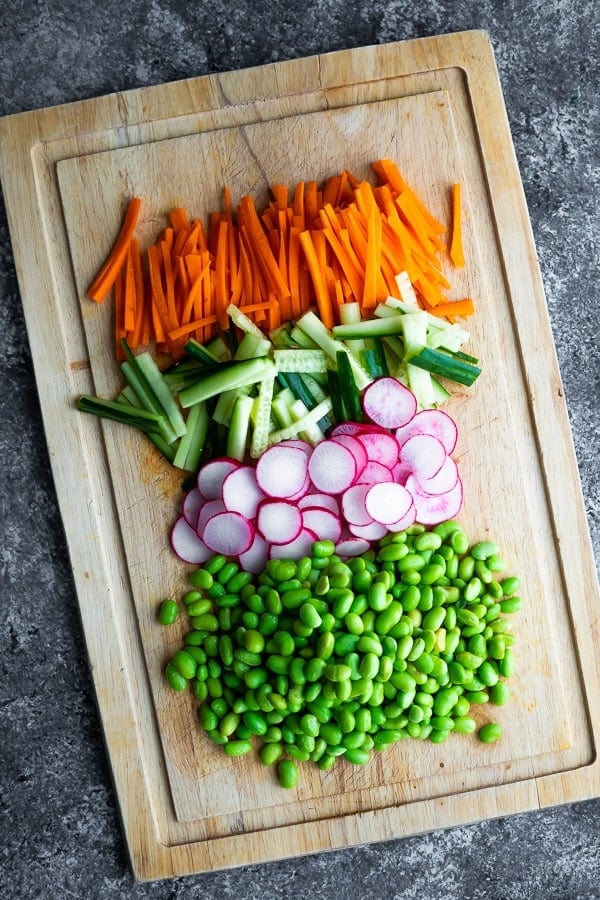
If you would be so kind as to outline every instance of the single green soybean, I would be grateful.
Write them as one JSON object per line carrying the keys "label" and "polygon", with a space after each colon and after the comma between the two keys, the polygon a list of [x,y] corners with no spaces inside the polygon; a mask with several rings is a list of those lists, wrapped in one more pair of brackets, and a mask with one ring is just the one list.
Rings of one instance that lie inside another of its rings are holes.
{"label": "single green soybean", "polygon": [[479,740],[485,743],[492,743],[498,740],[502,735],[502,729],[501,725],[495,722],[488,722],[479,729],[478,734]]}
{"label": "single green soybean", "polygon": [[165,626],[171,625],[177,620],[179,613],[179,608],[177,602],[171,598],[167,598],[162,601],[159,608],[157,616],[159,623]]}
{"label": "single green soybean", "polygon": [[298,778],[298,770],[293,760],[287,759],[280,759],[277,763],[277,776],[280,784],[283,788],[290,789],[294,788],[297,784]]}

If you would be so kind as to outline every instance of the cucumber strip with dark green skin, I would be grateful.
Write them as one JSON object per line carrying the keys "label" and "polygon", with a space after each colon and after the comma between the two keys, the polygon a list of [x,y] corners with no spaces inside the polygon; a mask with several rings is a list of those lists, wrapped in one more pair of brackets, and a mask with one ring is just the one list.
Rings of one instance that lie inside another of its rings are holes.
{"label": "cucumber strip with dark green skin", "polygon": [[332,405],[332,412],[335,421],[339,423],[349,420],[345,407],[341,390],[338,373],[331,369],[327,372],[328,378],[329,393]]}
{"label": "cucumber strip with dark green skin", "polygon": [[347,421],[362,422],[362,407],[359,393],[356,385],[349,358],[347,354],[343,352],[338,352],[336,360],[338,379],[343,400],[343,405],[348,417]]}
{"label": "cucumber strip with dark green skin", "polygon": [[455,358],[447,353],[441,351],[425,348],[417,354],[411,357],[409,361],[413,365],[437,375],[467,386],[472,385],[481,372],[480,368],[474,365]]}

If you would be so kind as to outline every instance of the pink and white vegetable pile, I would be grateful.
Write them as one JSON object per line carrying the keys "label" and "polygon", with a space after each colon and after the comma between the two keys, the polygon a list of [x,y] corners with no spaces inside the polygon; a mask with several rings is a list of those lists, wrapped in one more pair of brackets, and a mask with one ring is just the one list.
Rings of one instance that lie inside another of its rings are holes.
{"label": "pink and white vegetable pile", "polygon": [[362,398],[364,415],[371,423],[348,422],[337,425],[326,439],[314,446],[302,440],[286,440],[267,449],[253,467],[228,458],[214,459],[200,469],[196,485],[185,497],[182,512],[172,529],[171,540],[174,552],[186,563],[201,564],[216,553],[237,559],[245,570],[257,573],[263,570],[267,558],[299,558],[309,554],[315,540],[332,540],[340,557],[360,555],[388,532],[403,531],[415,522],[430,526],[456,516],[462,505],[462,485],[452,453],[457,443],[457,428],[452,418],[438,408],[418,411],[413,393],[392,377],[377,378],[365,391]]}

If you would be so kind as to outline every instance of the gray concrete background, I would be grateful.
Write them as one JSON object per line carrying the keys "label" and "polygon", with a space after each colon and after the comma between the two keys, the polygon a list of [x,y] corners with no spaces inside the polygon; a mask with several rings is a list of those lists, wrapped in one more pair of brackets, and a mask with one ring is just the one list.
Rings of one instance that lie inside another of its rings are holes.
{"label": "gray concrete background", "polygon": [[[429,900],[574,900],[600,897],[600,800],[356,849],[149,885],[135,884],[129,870],[95,704],[66,549],[52,481],[4,211],[0,212],[0,423],[0,506],[3,511],[0,550],[0,896],[8,898],[286,898],[290,897],[395,898]],[[599,236],[599,15],[596,0],[483,0],[477,3],[433,0],[426,4],[397,0],[329,0],[185,3],[174,0],[57,0],[4,0],[0,5],[0,116],[149,84],[345,48],[474,28],[487,28],[494,46],[540,258],[596,555],[600,559],[598,392],[600,369],[598,332]]]}

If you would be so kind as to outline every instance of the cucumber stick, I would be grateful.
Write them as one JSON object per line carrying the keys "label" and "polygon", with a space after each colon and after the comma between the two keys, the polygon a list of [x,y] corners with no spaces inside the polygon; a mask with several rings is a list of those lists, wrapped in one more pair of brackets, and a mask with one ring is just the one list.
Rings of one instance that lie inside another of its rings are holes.
{"label": "cucumber stick", "polygon": [[276,367],[272,360],[265,358],[249,360],[243,360],[230,365],[222,372],[217,372],[205,378],[201,382],[189,386],[178,392],[179,400],[183,408],[187,408],[198,402],[211,398],[224,391],[233,390],[258,383],[269,377],[276,377]]}
{"label": "cucumber stick", "polygon": [[254,399],[248,396],[243,395],[239,395],[235,402],[227,437],[226,451],[228,456],[240,462],[245,458],[250,430],[250,418],[254,403]]}

